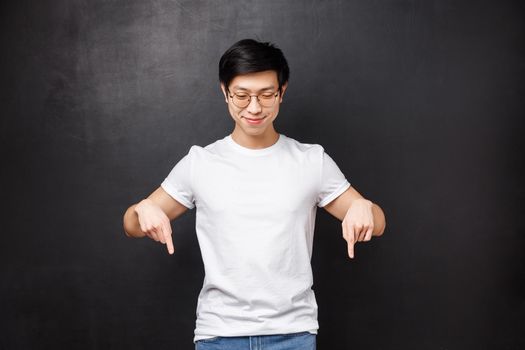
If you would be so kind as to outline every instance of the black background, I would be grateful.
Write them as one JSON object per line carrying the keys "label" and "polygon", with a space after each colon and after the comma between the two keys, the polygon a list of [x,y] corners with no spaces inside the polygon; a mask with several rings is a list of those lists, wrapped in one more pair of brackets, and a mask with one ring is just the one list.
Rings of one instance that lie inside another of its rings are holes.
{"label": "black background", "polygon": [[147,239],[126,238],[121,225],[124,209],[151,193],[193,144],[204,146],[230,133],[234,126],[219,89],[217,64],[222,53],[237,40],[248,37],[275,42],[286,54],[292,71],[289,87],[275,125],[277,131],[302,142],[322,144],[358,191],[381,206],[387,217],[386,235],[356,246],[356,260],[349,260],[339,221],[319,208],[312,263],[319,313],[318,349],[522,349],[525,345],[525,278],[523,203],[525,197],[523,151],[525,72],[525,9],[521,1],[141,1],[3,1],[1,7],[1,84],[2,228],[0,291],[1,349],[192,349],[197,295],[202,285],[203,267],[194,227],[194,209],[173,223],[175,255],[169,256],[164,246]]}

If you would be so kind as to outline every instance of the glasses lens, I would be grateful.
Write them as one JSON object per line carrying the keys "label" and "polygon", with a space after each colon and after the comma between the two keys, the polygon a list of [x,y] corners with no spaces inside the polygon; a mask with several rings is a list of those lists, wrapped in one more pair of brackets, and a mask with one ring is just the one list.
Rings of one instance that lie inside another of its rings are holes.
{"label": "glasses lens", "polygon": [[238,107],[243,108],[247,107],[249,105],[251,97],[249,96],[251,95],[243,94],[234,94],[232,98],[233,103]]}
{"label": "glasses lens", "polygon": [[273,106],[274,103],[276,98],[276,93],[269,93],[271,94],[266,93],[264,94],[259,95],[259,103],[264,107],[269,107]]}
{"label": "glasses lens", "polygon": [[[245,108],[250,104],[252,96],[247,94],[239,94],[235,93],[232,97],[232,100],[235,105],[240,108]],[[257,95],[257,99],[260,105],[264,107],[270,107],[274,104],[277,94],[278,93],[263,93],[265,94]]]}

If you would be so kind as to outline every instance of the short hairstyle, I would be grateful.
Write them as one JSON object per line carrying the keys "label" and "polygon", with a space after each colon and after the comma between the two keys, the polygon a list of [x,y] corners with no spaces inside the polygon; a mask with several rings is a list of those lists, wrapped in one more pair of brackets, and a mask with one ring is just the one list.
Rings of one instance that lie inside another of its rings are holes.
{"label": "short hairstyle", "polygon": [[253,39],[243,39],[232,45],[222,56],[219,62],[219,80],[228,89],[230,83],[236,76],[246,74],[272,70],[276,72],[280,91],[283,85],[287,84],[289,77],[289,69],[288,64],[281,50],[273,44],[268,42],[260,42]]}

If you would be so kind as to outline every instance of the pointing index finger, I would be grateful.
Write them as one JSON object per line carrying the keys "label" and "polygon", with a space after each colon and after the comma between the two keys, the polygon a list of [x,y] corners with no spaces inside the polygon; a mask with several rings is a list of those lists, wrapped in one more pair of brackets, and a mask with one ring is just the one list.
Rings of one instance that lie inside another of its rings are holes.
{"label": "pointing index finger", "polygon": [[167,246],[167,247],[169,254],[173,254],[174,252],[174,247],[172,239],[171,231],[171,227],[169,225],[165,225],[167,226],[164,226],[163,232]]}
{"label": "pointing index finger", "polygon": [[353,225],[350,225],[348,238],[348,251],[349,257],[353,259],[354,257],[354,250],[355,238],[355,234]]}

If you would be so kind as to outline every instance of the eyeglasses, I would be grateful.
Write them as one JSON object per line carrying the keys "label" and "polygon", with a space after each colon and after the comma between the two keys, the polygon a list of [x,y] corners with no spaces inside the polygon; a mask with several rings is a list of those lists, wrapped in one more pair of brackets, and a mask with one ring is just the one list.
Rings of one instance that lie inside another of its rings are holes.
{"label": "eyeglasses", "polygon": [[246,108],[251,102],[251,97],[256,97],[259,104],[263,107],[271,107],[274,105],[276,98],[279,94],[279,92],[264,92],[258,95],[251,95],[243,92],[241,93],[235,93],[232,95],[229,94],[230,99],[231,98],[234,105],[240,108]]}

